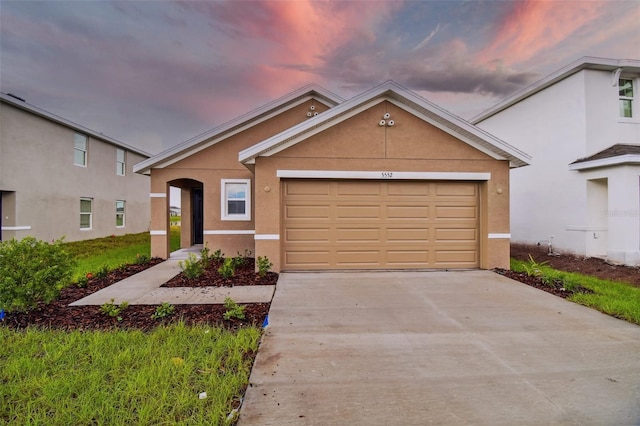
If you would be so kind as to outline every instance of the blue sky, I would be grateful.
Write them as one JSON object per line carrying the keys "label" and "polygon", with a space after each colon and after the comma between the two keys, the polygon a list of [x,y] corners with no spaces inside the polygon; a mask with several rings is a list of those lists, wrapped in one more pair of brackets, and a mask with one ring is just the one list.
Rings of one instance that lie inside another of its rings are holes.
{"label": "blue sky", "polygon": [[313,81],[346,99],[391,78],[463,118],[469,118],[511,93],[584,56],[640,59],[640,1],[609,1],[377,1],[321,2],[304,1],[207,1],[185,2],[163,1],[0,1],[0,91],[20,96],[32,104],[155,154]]}

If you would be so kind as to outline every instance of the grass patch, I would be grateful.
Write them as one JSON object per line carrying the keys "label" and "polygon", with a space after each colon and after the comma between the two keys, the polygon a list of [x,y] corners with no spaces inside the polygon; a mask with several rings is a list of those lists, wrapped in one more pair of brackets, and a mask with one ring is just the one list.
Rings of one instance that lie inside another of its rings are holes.
{"label": "grass patch", "polygon": [[[74,281],[90,272],[94,274],[106,265],[110,269],[114,269],[123,264],[135,263],[138,255],[143,256],[150,256],[150,237],[149,232],[134,234],[129,234],[122,236],[113,236],[95,239],[64,243],[65,248],[78,262],[73,278]],[[172,226],[170,233],[170,250],[174,251],[180,248],[180,227]]]}
{"label": "grass patch", "polygon": [[[577,273],[561,271],[542,265],[540,267],[542,279],[562,281],[565,288],[569,290],[579,285],[593,291],[593,294],[585,294],[577,293],[570,296],[568,300],[593,308],[602,312],[631,322],[640,325],[640,288],[621,282],[605,280]],[[511,259],[511,270],[518,272],[526,272],[527,262]]]}
{"label": "grass patch", "polygon": [[[235,332],[204,326],[191,327],[180,324],[158,328],[151,333],[117,330],[106,332],[68,332],[34,329],[14,331],[0,326],[0,341],[4,342],[0,360],[3,367],[0,371],[0,420],[9,424],[80,425],[87,424],[104,424],[115,425],[148,424],[217,425],[227,423],[227,416],[235,408],[248,383],[253,352],[257,351],[261,331],[257,327],[243,328]],[[198,398],[201,392],[208,393],[205,399]]]}

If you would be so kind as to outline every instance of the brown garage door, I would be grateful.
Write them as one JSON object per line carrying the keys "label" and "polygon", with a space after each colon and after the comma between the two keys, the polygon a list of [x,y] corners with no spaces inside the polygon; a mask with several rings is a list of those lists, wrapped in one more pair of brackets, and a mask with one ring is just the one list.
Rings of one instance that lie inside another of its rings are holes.
{"label": "brown garage door", "polygon": [[283,270],[315,269],[395,269],[418,268],[475,268],[479,266],[479,188],[477,183],[471,182],[308,180],[283,180]]}

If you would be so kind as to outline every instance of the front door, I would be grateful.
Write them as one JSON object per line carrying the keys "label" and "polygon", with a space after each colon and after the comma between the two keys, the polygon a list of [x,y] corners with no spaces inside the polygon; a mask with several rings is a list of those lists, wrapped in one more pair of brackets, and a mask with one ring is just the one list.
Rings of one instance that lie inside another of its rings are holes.
{"label": "front door", "polygon": [[203,188],[193,188],[192,191],[192,245],[199,244],[203,244]]}

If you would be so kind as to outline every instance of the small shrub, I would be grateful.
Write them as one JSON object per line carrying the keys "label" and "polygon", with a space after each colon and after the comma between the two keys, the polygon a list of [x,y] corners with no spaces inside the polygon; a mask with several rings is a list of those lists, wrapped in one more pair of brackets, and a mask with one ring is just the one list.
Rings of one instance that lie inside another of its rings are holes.
{"label": "small shrub", "polygon": [[535,261],[531,255],[529,255],[529,262],[522,265],[525,271],[528,276],[539,277],[543,274],[542,267],[549,262],[543,262],[539,263]]}
{"label": "small shrub", "polygon": [[210,248],[209,250],[208,246],[206,242],[205,244],[201,250],[200,249],[200,253],[201,255],[200,260],[204,269],[206,269],[209,265],[212,258],[212,257],[210,253]]}
{"label": "small shrub", "polygon": [[89,278],[88,276],[82,276],[84,277],[80,277],[76,282],[75,285],[80,288],[85,288],[88,286]]}
{"label": "small shrub", "polygon": [[218,249],[213,253],[212,258],[214,261],[219,262],[224,258],[224,253],[222,253],[221,249]]}
{"label": "small shrub", "polygon": [[267,256],[258,256],[257,260],[258,270],[258,274],[261,278],[265,277],[273,265],[269,260]]}
{"label": "small shrub", "polygon": [[122,317],[120,315],[130,304],[126,301],[121,302],[119,305],[114,304],[114,300],[113,298],[108,302],[104,303],[100,308],[101,313],[108,316],[113,317],[117,317],[117,321],[122,321]]}
{"label": "small shrub", "polygon": [[61,289],[70,283],[76,263],[75,259],[67,252],[62,243],[62,238],[51,243],[38,240],[33,237],[27,237],[19,241],[15,239],[0,242],[0,308],[8,312],[15,311],[27,311],[36,307],[38,303],[49,303],[57,297]]}
{"label": "small shrub", "polygon": [[152,319],[160,319],[165,318],[173,314],[175,310],[175,306],[167,302],[163,302],[161,305],[157,306],[157,307],[155,311],[152,315]]}
{"label": "small shrub", "polygon": [[224,306],[226,310],[222,317],[226,320],[234,319],[245,320],[245,312],[244,314],[245,307],[239,305],[231,298],[227,297],[224,302]]}
{"label": "small shrub", "polygon": [[190,252],[188,259],[179,262],[180,267],[187,278],[192,279],[198,278],[203,275],[204,271],[203,265],[198,259],[196,255]]}
{"label": "small shrub", "polygon": [[140,265],[148,263],[150,261],[150,257],[147,255],[141,254],[143,255],[137,254],[136,253],[136,257],[135,264]]}
{"label": "small shrub", "polygon": [[236,268],[240,268],[246,265],[252,253],[249,249],[245,249],[244,254],[237,252],[237,256],[233,258],[234,266]]}
{"label": "small shrub", "polygon": [[225,259],[222,265],[218,269],[218,273],[223,277],[227,279],[231,278],[235,273],[235,266],[234,259],[236,258],[229,258]]}
{"label": "small shrub", "polygon": [[97,279],[102,279],[107,277],[110,271],[109,266],[105,264],[101,267],[99,269],[96,273],[96,275],[95,275]]}

